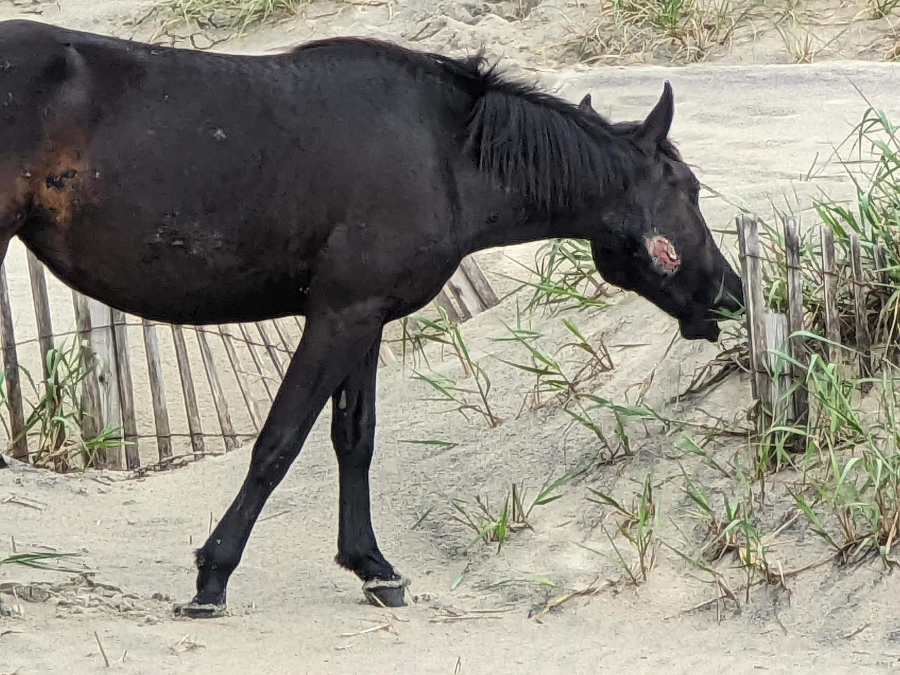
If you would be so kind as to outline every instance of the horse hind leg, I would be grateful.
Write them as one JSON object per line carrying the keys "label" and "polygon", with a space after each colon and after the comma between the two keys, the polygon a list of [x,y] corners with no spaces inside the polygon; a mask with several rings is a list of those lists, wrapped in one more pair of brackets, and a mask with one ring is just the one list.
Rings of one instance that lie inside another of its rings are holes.
{"label": "horse hind leg", "polygon": [[325,403],[347,376],[365,357],[380,334],[383,321],[378,301],[358,303],[340,310],[310,313],[301,342],[287,370],[268,417],[253,448],[249,470],[236,498],[205,543],[196,553],[197,577],[196,594],[190,603],[174,607],[176,615],[197,618],[220,616],[224,613],[228,580],[239,563],[253,527],[269,496],[284,477],[299,453],[308,434]]}
{"label": "horse hind leg", "polygon": [[339,467],[339,522],[337,563],[356,574],[364,583],[363,592],[371,604],[396,607],[405,605],[404,594],[408,581],[402,577],[384,557],[378,547],[371,520],[370,504],[369,471],[374,449],[376,414],[376,381],[380,340],[380,334],[361,364],[349,374],[332,396],[332,419],[331,436]]}

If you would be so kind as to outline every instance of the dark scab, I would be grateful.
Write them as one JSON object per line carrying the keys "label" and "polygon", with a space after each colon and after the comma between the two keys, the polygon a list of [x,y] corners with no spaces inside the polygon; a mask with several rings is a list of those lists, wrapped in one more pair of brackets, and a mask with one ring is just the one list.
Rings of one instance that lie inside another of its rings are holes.
{"label": "dark scab", "polygon": [[69,169],[63,173],[55,176],[48,176],[46,180],[46,184],[48,188],[62,190],[65,186],[66,182],[77,175],[77,171],[74,169]]}

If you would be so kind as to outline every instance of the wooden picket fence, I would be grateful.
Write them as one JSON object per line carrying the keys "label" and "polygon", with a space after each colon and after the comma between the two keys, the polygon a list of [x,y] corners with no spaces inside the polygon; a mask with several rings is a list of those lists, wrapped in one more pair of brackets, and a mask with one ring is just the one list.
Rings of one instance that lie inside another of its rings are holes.
{"label": "wooden picket fence", "polygon": [[[93,466],[116,470],[145,470],[170,467],[174,462],[230,451],[258,433],[303,330],[302,319],[292,318],[248,324],[196,327],[162,324],[132,317],[72,290],[75,331],[55,332],[45,268],[30,252],[26,254],[45,392],[54,375],[48,367],[48,357],[63,339],[72,337],[89,346],[89,363],[81,385],[81,406],[85,416],[79,433],[87,442],[115,429],[112,440],[94,454]],[[0,266],[0,348],[3,352],[9,455],[23,461],[35,460],[26,423],[19,350],[31,341],[17,341],[6,263]],[[454,321],[462,322],[496,305],[499,300],[473,257],[466,258],[436,299]],[[149,392],[137,392],[152,405],[152,433],[139,433],[133,370],[139,359],[146,361],[146,381]],[[204,427],[200,393],[215,411],[216,431]],[[397,360],[389,345],[382,343],[380,366]],[[227,394],[222,380],[227,374],[241,396]],[[56,414],[52,400],[42,415],[49,419]],[[172,423],[173,412],[186,423],[181,430]],[[248,423],[241,427],[233,421],[237,411]],[[183,411],[172,410],[173,397],[183,403]],[[66,441],[62,435],[50,441],[57,449]],[[53,466],[64,470],[73,467],[65,460]],[[165,338],[170,354],[164,354],[159,343]],[[136,348],[135,342],[143,342],[143,349]]]}
{"label": "wooden picket fence", "polygon": [[[811,346],[803,333],[810,331],[804,309],[804,277],[801,262],[801,242],[797,218],[783,218],[787,296],[787,312],[773,312],[766,308],[761,267],[762,259],[758,219],[753,216],[741,215],[737,221],[749,343],[751,380],[754,399],[758,402],[757,424],[760,431],[765,431],[776,419],[779,424],[802,425],[809,415],[808,393],[803,381],[809,361]],[[866,311],[866,298],[869,291],[887,289],[890,282],[884,247],[877,247],[869,257],[870,266],[866,267],[859,236],[851,233],[849,240],[849,268],[854,309],[851,344],[844,344],[837,298],[840,275],[836,260],[834,232],[828,227],[820,224],[818,234],[821,250],[820,285],[825,318],[824,353],[829,362],[851,370],[859,377],[872,377],[883,360],[876,357]],[[897,364],[900,351],[897,344],[877,345],[885,357]],[[796,364],[782,358],[780,354],[787,354]]]}
{"label": "wooden picket fence", "polygon": [[[65,338],[74,337],[90,346],[93,364],[81,385],[81,404],[86,416],[80,433],[85,440],[97,438],[110,428],[116,430],[111,445],[96,452],[94,466],[117,470],[165,468],[180,460],[227,452],[258,433],[303,330],[302,319],[293,318],[247,324],[195,327],[161,324],[132,317],[72,291],[75,331],[55,333],[44,266],[28,251],[27,262],[44,384],[51,379],[47,357]],[[761,431],[773,422],[801,425],[810,412],[806,389],[799,385],[811,352],[805,336],[804,283],[797,219],[789,216],[783,220],[788,303],[786,313],[766,309],[762,273],[762,256],[757,217],[742,215],[737,220],[748,327],[752,392],[759,405],[757,419]],[[833,363],[843,363],[864,377],[873,375],[880,361],[874,356],[865,303],[868,291],[888,286],[884,250],[875,250],[867,269],[858,236],[851,234],[849,263],[854,303],[853,339],[855,362],[846,363],[837,298],[838,274],[833,231],[821,225],[821,288],[825,319],[826,356]],[[26,431],[19,349],[29,341],[17,341],[5,262],[0,268],[0,348],[3,352],[9,455],[27,462],[34,457]],[[461,323],[496,305],[499,300],[473,257],[467,257],[436,299],[452,321]],[[133,365],[144,360],[153,432],[138,431]],[[381,345],[381,366],[397,360],[388,344]],[[173,397],[181,404],[182,429],[173,424]],[[227,395],[222,377],[230,377],[241,397]],[[882,345],[895,362],[900,361],[900,347]],[[163,338],[170,342],[173,358],[167,358],[160,345]],[[203,423],[204,413],[214,420],[215,432]],[[248,423],[242,426],[234,422],[237,411]],[[779,358],[779,353],[787,353],[799,366]],[[132,346],[138,335],[144,349]],[[142,443],[155,445],[152,452],[142,448]],[[64,443],[63,437],[52,440],[56,446]]]}

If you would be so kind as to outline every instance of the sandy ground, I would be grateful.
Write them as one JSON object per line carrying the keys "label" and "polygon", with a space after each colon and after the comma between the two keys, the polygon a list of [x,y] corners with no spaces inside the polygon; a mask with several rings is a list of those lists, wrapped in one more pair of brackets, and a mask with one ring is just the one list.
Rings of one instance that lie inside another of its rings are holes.
{"label": "sandy ground", "polygon": [[[492,404],[506,422],[494,430],[448,411],[399,363],[380,371],[378,453],[373,471],[373,516],[385,556],[413,580],[411,605],[392,614],[363,604],[358,581],[332,564],[336,533],[336,472],[324,413],[294,468],[268,503],[230,587],[231,616],[204,623],[172,619],[172,603],[190,598],[194,580],[191,555],[233,497],[246,469],[249,448],[136,481],[105,473],[60,476],[17,465],[0,472],[0,552],[38,550],[78,551],[91,580],[16,566],[0,570],[0,599],[11,617],[0,617],[0,674],[91,673],[105,670],[100,643],[113,670],[125,673],[521,673],[882,673],[900,667],[896,576],[884,574],[875,563],[847,571],[830,562],[789,578],[787,591],[755,585],[738,609],[694,608],[717,596],[713,587],[675,554],[662,547],[647,583],[637,588],[626,583],[602,528],[615,528],[609,512],[587,499],[590,487],[606,490],[629,502],[646,470],[652,472],[662,518],[661,540],[676,547],[694,536],[687,501],[678,488],[677,438],[651,425],[629,427],[636,456],[609,466],[595,462],[584,476],[562,488],[563,498],[534,512],[531,531],[516,532],[502,550],[471,544],[472,533],[451,519],[450,499],[501,498],[513,481],[531,488],[597,456],[596,440],[572,428],[560,409],[520,412],[531,380],[495,359],[515,356],[495,339],[515,320],[515,297],[463,326],[464,334],[493,381]],[[534,70],[549,88],[574,101],[592,91],[595,108],[615,119],[641,118],[657,99],[665,79],[673,81],[677,112],[673,135],[702,181],[768,215],[771,201],[802,210],[820,188],[834,195],[848,189],[835,166],[809,170],[845,137],[865,108],[853,83],[897,119],[900,71],[886,64],[838,62],[809,66],[704,64],[684,68],[567,66],[563,56],[551,64],[534,51],[564,33],[567,21],[550,19],[563,3],[545,2],[530,14],[525,28],[545,27],[539,35],[498,17],[471,24],[450,16],[464,8],[498,3],[395,3],[392,17],[385,7],[339,7],[337,15],[314,19],[334,6],[317,1],[305,16],[217,47],[234,51],[261,51],[320,34],[373,34],[406,40],[436,16],[448,25],[423,43],[450,51],[472,50],[485,38],[515,66]],[[675,324],[637,297],[619,297],[610,310],[573,317],[585,334],[609,345],[617,369],[598,378],[594,392],[618,402],[634,401],[643,389],[644,401],[679,419],[702,421],[716,415],[738,425],[749,400],[749,384],[737,376],[691,405],[665,406],[665,401],[685,388],[696,368],[716,355],[717,346],[674,340]],[[0,7],[0,18],[39,8],[45,21],[119,35],[150,36],[155,25],[127,25],[148,10],[147,2],[59,2]],[[785,572],[821,562],[826,550],[797,522],[784,530],[769,555]],[[481,264],[501,292],[511,285],[502,275],[533,256],[534,246],[484,253]],[[20,247],[9,266],[16,310],[24,315],[30,301]],[[775,478],[763,518],[773,531],[790,508]],[[731,230],[735,207],[710,198],[703,209],[715,230]],[[534,318],[548,350],[568,342],[558,318]],[[684,461],[685,468],[720,494],[730,490],[707,469]],[[590,587],[597,591],[535,618],[551,599]],[[739,49],[730,62],[778,62],[775,52],[752,58]],[[458,377],[455,363],[431,356],[435,371]],[[458,444],[443,450],[402,441],[444,439]],[[554,587],[522,581],[536,575],[552,580]],[[741,584],[732,558],[721,567]],[[719,447],[722,458],[741,448],[739,443]],[[61,286],[53,292],[61,305],[69,302]]]}

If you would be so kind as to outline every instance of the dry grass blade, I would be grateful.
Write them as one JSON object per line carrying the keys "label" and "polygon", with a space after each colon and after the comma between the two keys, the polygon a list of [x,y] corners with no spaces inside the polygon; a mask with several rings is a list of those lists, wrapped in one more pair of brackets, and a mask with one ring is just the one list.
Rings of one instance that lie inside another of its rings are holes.
{"label": "dry grass blade", "polygon": [[603,590],[611,586],[612,582],[606,580],[599,584],[594,583],[583,589],[567,592],[550,600],[545,607],[536,614],[531,617],[539,622],[541,618],[560,606],[578,597],[591,597],[597,595]]}

